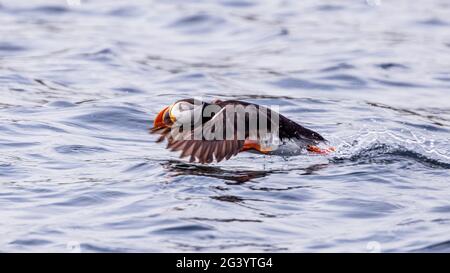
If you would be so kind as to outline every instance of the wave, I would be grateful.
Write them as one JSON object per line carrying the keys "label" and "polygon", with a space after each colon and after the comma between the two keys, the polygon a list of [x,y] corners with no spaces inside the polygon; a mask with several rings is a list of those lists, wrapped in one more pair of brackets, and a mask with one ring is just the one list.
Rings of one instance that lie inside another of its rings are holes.
{"label": "wave", "polygon": [[330,161],[334,163],[351,162],[356,162],[359,164],[371,164],[375,163],[382,164],[387,164],[399,162],[407,160],[416,162],[431,168],[450,169],[450,163],[444,162],[427,156],[418,152],[399,145],[394,145],[383,143],[375,143],[368,147],[363,148],[355,153],[351,154],[348,156],[339,156],[333,157]]}
{"label": "wave", "polygon": [[413,251],[416,252],[425,252],[444,253],[448,253],[450,250],[450,240],[449,240],[447,241],[446,241],[430,245],[420,249]]}

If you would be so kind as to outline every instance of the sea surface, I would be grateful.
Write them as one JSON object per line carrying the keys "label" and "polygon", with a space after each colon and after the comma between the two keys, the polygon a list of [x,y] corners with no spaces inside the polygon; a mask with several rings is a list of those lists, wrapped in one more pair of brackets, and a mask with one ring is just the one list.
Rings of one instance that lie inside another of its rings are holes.
{"label": "sea surface", "polygon": [[[446,0],[413,1],[401,0],[298,1],[294,0],[255,1],[245,0],[190,1],[40,0],[28,1],[0,0],[0,252],[366,252],[450,252],[450,2]],[[329,155],[267,156],[243,153],[228,161],[210,165],[190,164],[169,151],[148,132],[158,111],[177,100],[189,96],[209,101],[215,99],[236,99],[277,107],[282,114],[322,134],[337,151]]]}

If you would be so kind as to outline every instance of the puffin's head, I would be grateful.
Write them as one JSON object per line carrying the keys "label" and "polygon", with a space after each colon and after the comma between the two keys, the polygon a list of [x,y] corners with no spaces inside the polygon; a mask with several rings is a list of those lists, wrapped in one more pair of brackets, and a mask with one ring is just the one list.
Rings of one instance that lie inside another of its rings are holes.
{"label": "puffin's head", "polygon": [[155,129],[168,127],[172,127],[175,123],[179,124],[183,124],[192,123],[199,117],[201,117],[201,113],[203,108],[203,104],[201,101],[193,99],[184,99],[176,102],[166,107],[159,112],[154,121],[154,127]]}

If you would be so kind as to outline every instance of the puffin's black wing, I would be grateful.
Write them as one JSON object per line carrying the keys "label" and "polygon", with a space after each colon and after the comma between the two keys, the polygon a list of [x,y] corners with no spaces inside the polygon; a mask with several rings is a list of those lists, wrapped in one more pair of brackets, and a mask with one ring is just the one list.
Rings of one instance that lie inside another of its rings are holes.
{"label": "puffin's black wing", "polygon": [[[167,148],[173,151],[182,151],[180,158],[190,156],[190,162],[197,161],[201,163],[211,163],[214,159],[218,162],[227,159],[241,151],[244,145],[245,139],[238,139],[236,130],[235,129],[233,135],[226,137],[226,130],[227,126],[234,126],[235,116],[231,105],[226,105],[209,120],[206,122],[190,131],[185,131],[167,138],[168,142]],[[222,131],[218,131],[220,127],[225,129]]]}

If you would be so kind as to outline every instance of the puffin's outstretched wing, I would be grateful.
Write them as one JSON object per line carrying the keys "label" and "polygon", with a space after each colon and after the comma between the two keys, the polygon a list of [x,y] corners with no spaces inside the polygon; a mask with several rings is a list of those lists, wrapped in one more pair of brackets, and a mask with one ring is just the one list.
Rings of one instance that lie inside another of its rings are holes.
{"label": "puffin's outstretched wing", "polygon": [[196,126],[193,130],[176,133],[175,134],[173,128],[171,134],[167,137],[168,141],[167,148],[173,151],[182,151],[180,158],[190,156],[190,162],[197,161],[201,163],[210,163],[214,161],[214,159],[218,162],[235,155],[242,150],[245,140],[245,136],[239,139],[236,130],[227,137],[227,128],[235,128],[236,113],[231,109],[232,105],[226,105],[209,120],[201,126]]}

